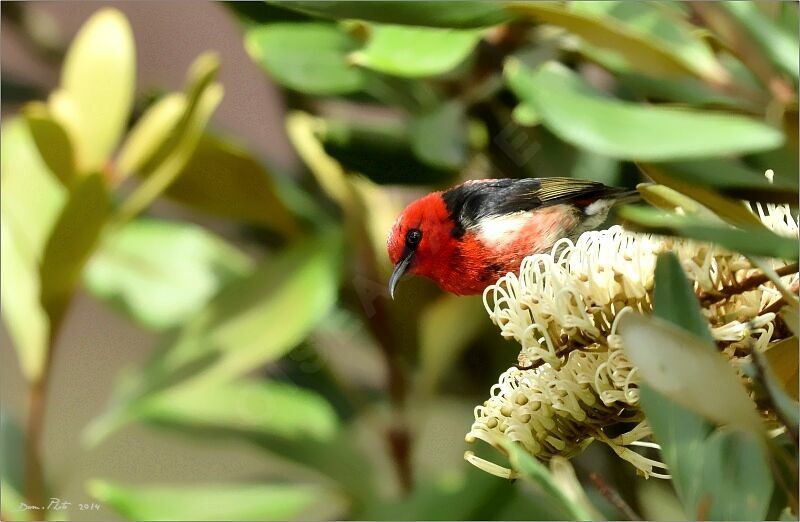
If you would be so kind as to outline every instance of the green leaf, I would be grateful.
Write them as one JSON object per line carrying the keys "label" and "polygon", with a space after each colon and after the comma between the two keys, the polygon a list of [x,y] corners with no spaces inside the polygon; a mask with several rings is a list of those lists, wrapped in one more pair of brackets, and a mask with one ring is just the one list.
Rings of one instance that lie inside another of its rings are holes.
{"label": "green leaf", "polygon": [[[124,15],[116,9],[105,8],[98,11],[82,26],[67,53],[62,71],[61,86],[63,95],[69,102],[71,114],[65,115],[60,104],[51,105],[54,115],[65,125],[74,141],[78,167],[80,172],[89,172],[101,169],[116,146],[125,129],[132,106],[135,86],[135,46],[130,26]],[[64,121],[74,121],[72,126]]]}
{"label": "green leaf", "polygon": [[668,78],[653,76],[626,71],[627,67],[606,60],[594,53],[591,57],[598,61],[605,67],[615,71],[623,70],[617,74],[617,79],[623,90],[632,92],[639,99],[661,100],[696,106],[723,107],[739,111],[745,108],[751,112],[757,113],[758,109],[755,103],[728,95],[712,88],[702,80],[690,77]]}
{"label": "green leaf", "polygon": [[92,174],[83,178],[77,183],[57,221],[45,247],[40,268],[42,303],[49,316],[52,329],[56,329],[67,307],[80,278],[83,268],[93,251],[111,210],[111,205],[103,177],[99,174]]}
{"label": "green leaf", "polygon": [[549,62],[533,72],[516,60],[508,60],[505,72],[509,86],[522,101],[532,104],[541,117],[542,123],[564,140],[577,146],[612,157],[648,161],[675,160],[759,151],[778,147],[785,140],[779,131],[760,122],[739,116],[692,110],[642,105],[605,98],[592,89],[575,74],[557,63]]}
{"label": "green leaf", "polygon": [[262,67],[277,81],[288,88],[314,95],[329,95],[353,93],[362,89],[364,82],[364,72],[347,62],[347,54],[357,48],[357,42],[336,25],[327,23],[310,22],[302,23],[277,23],[252,28],[246,31],[245,46],[252,59]]}
{"label": "green leaf", "polygon": [[[688,23],[685,16],[664,8],[663,4],[652,2],[630,1],[611,1],[607,2],[582,2],[570,4],[570,11],[594,19],[605,27],[611,26],[620,31],[633,37],[638,37],[649,46],[670,54],[687,69],[699,77],[711,80],[725,79],[727,75],[722,67],[717,61],[709,44],[703,39],[699,28]],[[619,53],[624,60],[636,52],[629,49],[622,51],[612,46],[612,52]],[[607,43],[598,37],[593,43],[598,47],[605,48]],[[642,63],[634,61],[631,65],[648,66]]]}
{"label": "green leaf", "polygon": [[41,288],[39,265],[46,244],[66,198],[66,189],[47,168],[34,143],[29,127],[24,120],[17,118],[3,123],[0,188],[0,269],[3,283],[0,287],[3,318],[18,355],[23,374],[30,381],[35,381],[41,374],[49,343],[50,329],[49,320],[41,304]]}
{"label": "green leaf", "polygon": [[722,355],[713,350],[711,344],[661,319],[647,317],[629,312],[619,319],[619,331],[624,343],[624,350],[632,364],[638,368],[643,381],[665,396],[679,404],[719,424],[734,426],[760,433],[763,427],[753,404],[733,370]]}
{"label": "green leaf", "polygon": [[27,106],[24,112],[26,121],[42,159],[50,170],[65,186],[70,187],[74,180],[76,173],[75,160],[71,141],[64,128],[48,112],[46,105],[42,103],[34,103]]}
{"label": "green leaf", "polygon": [[711,222],[688,216],[669,214],[650,208],[628,206],[620,209],[619,216],[640,228],[656,233],[675,235],[718,244],[730,250],[753,256],[763,256],[781,259],[798,260],[797,239],[780,236],[763,228],[743,227],[738,228],[723,227]]}
{"label": "green leaf", "polygon": [[512,110],[512,117],[514,121],[520,125],[531,127],[538,125],[541,121],[538,114],[532,105],[524,102],[521,102]]}
{"label": "green leaf", "polygon": [[798,181],[787,176],[775,177],[772,184],[763,174],[752,170],[735,161],[713,159],[653,164],[639,164],[643,171],[658,182],[666,184],[660,177],[668,178],[692,186],[708,187],[728,196],[751,201],[762,201],[776,203],[796,203],[798,195]]}
{"label": "green leaf", "polygon": [[358,65],[388,74],[407,77],[418,77],[433,76],[445,73],[453,69],[466,59],[481,38],[481,32],[476,30],[460,30],[408,27],[396,25],[388,25],[372,24],[370,28],[370,35],[365,47],[356,52],[350,54],[350,60]]}
{"label": "green leaf", "polygon": [[785,72],[790,74],[796,79],[800,77],[800,53],[797,37],[769,19],[753,2],[728,2],[718,5],[735,18],[737,22],[743,26],[769,60]]}
{"label": "green leaf", "polygon": [[687,279],[676,255],[670,251],[659,255],[654,276],[655,280],[653,300],[655,310],[654,315],[679,327],[705,341],[705,346],[711,348],[714,340],[708,323],[701,312],[700,304],[691,285]]}
{"label": "green leaf", "polygon": [[377,1],[276,1],[272,3],[315,16],[334,19],[357,19],[375,22],[419,26],[454,28],[473,28],[490,26],[510,20],[513,16],[499,3],[476,1],[447,1],[437,0],[422,2],[410,2],[401,0]]}
{"label": "green leaf", "polygon": [[694,215],[718,223],[723,222],[720,218],[694,200],[669,187],[659,184],[643,183],[636,186],[643,199],[651,205],[659,209],[674,213],[679,208],[685,215]]}
{"label": "green leaf", "polygon": [[205,430],[230,431],[250,437],[267,436],[304,440],[309,444],[332,440],[338,429],[336,414],[330,404],[322,397],[313,392],[288,384],[266,381],[238,380],[233,382],[204,385],[188,385],[154,394],[137,404],[135,416],[146,421],[201,432]]}
{"label": "green leaf", "polygon": [[437,384],[455,362],[467,345],[485,325],[485,311],[481,300],[447,295],[430,304],[421,315],[419,327],[420,367],[419,388],[426,393],[433,392]]}
{"label": "green leaf", "polygon": [[150,219],[139,219],[110,232],[88,265],[84,275],[88,289],[98,297],[118,306],[136,320],[148,328],[163,329],[178,326],[195,313],[225,284],[250,272],[252,263],[244,254],[204,229],[195,225]]}
{"label": "green leaf", "polygon": [[168,197],[213,215],[264,226],[288,236],[296,236],[300,230],[296,220],[279,195],[276,185],[267,169],[247,150],[228,140],[206,134],[201,138],[194,152],[175,181],[165,192]]}
{"label": "green leaf", "polygon": [[200,521],[231,520],[253,521],[286,520],[306,517],[313,513],[321,512],[335,518],[342,508],[342,499],[326,489],[319,486],[292,484],[237,484],[128,487],[101,480],[91,480],[87,486],[89,493],[98,501],[110,507],[126,518],[132,520],[196,520]]}
{"label": "green leaf", "polygon": [[150,172],[156,167],[155,163],[166,153],[162,150],[170,137],[176,132],[181,121],[185,116],[188,106],[188,102],[185,95],[180,93],[172,93],[162,98],[146,111],[141,117],[128,135],[122,146],[116,162],[117,171],[124,177],[136,172]]}
{"label": "green leaf", "polygon": [[441,105],[428,113],[417,116],[411,123],[411,148],[419,159],[434,167],[455,170],[466,164],[468,151],[467,122],[464,107],[455,100]]}
{"label": "green leaf", "polygon": [[553,2],[530,2],[509,5],[508,9],[518,14],[543,23],[559,26],[581,37],[585,43],[580,48],[598,52],[612,53],[611,57],[617,57],[623,64],[643,72],[659,76],[676,76],[693,72],[690,66],[670,47],[660,42],[646,31],[637,30],[612,17],[600,13],[586,12],[586,10]]}

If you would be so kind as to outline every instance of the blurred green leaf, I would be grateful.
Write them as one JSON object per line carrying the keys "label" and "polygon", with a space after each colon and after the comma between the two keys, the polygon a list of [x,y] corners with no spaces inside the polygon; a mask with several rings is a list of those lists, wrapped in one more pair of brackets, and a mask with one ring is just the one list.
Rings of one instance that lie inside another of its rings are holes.
{"label": "blurred green leaf", "polygon": [[524,479],[542,488],[548,496],[558,500],[571,516],[573,520],[597,520],[603,518],[588,501],[568,461],[554,457],[554,469],[548,470],[546,466],[526,453],[521,447],[515,444],[508,444],[506,448],[512,466],[520,475]]}
{"label": "blurred green leaf", "polygon": [[683,179],[671,177],[656,165],[646,165],[641,168],[651,178],[657,182],[670,187],[690,197],[703,205],[731,224],[751,227],[757,229],[765,229],[767,228],[742,200],[731,200],[713,190]]}
{"label": "blurred green leaf", "polygon": [[629,313],[619,319],[619,331],[624,343],[625,352],[631,362],[638,368],[643,381],[660,393],[684,407],[720,424],[730,425],[758,433],[762,430],[761,422],[755,410],[755,406],[746,393],[739,379],[722,355],[711,349],[712,345],[676,326],[662,320]]}
{"label": "blurred green leaf", "polygon": [[468,151],[467,122],[464,107],[455,100],[441,105],[429,112],[417,116],[411,123],[411,147],[416,156],[421,160],[434,167],[455,170],[464,165],[468,158]]}
{"label": "blurred green leaf", "polygon": [[777,147],[783,142],[783,136],[779,131],[760,122],[739,116],[681,109],[641,105],[605,98],[591,88],[574,73],[554,61],[546,64],[533,72],[517,61],[509,60],[505,72],[509,86],[520,99],[533,105],[541,117],[544,124],[565,141],[598,153],[622,159],[635,159],[647,161],[674,160],[749,152]]}
{"label": "blurred green leaf", "polygon": [[421,77],[438,75],[450,71],[466,59],[481,38],[481,32],[476,30],[457,30],[373,24],[370,28],[369,38],[365,47],[349,55],[351,62],[387,74],[409,77]]}
{"label": "blurred green leaf", "polygon": [[699,301],[681,266],[680,261],[674,253],[668,252],[659,255],[656,266],[653,303],[658,309],[654,314],[658,317],[675,325],[704,341],[703,349],[714,351],[712,344],[714,340],[708,323],[702,314]]}
{"label": "blurred green leaf", "polygon": [[232,431],[251,437],[267,435],[290,439],[306,440],[308,444],[332,440],[337,431],[338,421],[331,405],[322,397],[313,392],[292,385],[277,382],[248,380],[237,380],[232,382],[207,385],[186,385],[147,397],[137,405],[135,415],[139,418],[147,421],[195,431],[210,430]]}
{"label": "blurred green leaf", "polygon": [[643,183],[636,186],[643,199],[651,205],[659,209],[667,211],[674,214],[677,208],[687,215],[696,215],[705,219],[718,223],[724,222],[712,212],[704,207],[694,200],[669,187],[659,184]]}
{"label": "blurred green leaf", "polygon": [[136,172],[149,172],[153,170],[157,161],[163,159],[164,153],[163,149],[171,134],[176,133],[179,123],[186,113],[188,103],[185,95],[180,93],[172,93],[162,98],[145,112],[128,135],[122,146],[116,162],[117,171],[124,177]]}
{"label": "blurred green leaf", "polygon": [[97,296],[119,307],[133,318],[148,328],[163,329],[178,326],[196,312],[223,286],[232,280],[243,277],[251,271],[252,263],[244,254],[204,229],[194,225],[151,219],[139,219],[109,233],[87,267],[85,278],[88,289]]}
{"label": "blurred green leaf", "polygon": [[399,0],[379,1],[288,1],[280,0],[272,3],[312,15],[335,19],[356,19],[377,22],[418,26],[464,28],[486,27],[510,20],[512,16],[498,3],[478,1],[447,1],[437,0],[422,2],[411,2]]}
{"label": "blurred green leaf", "polygon": [[520,125],[532,127],[539,124],[541,120],[534,107],[530,103],[521,102],[515,106],[512,112],[512,117],[514,121]]}
{"label": "blurred green leaf", "polygon": [[[62,71],[61,84],[63,94],[68,100],[74,113],[65,118],[76,122],[76,126],[65,125],[74,142],[78,171],[89,172],[102,169],[125,129],[132,106],[135,86],[136,68],[135,46],[130,26],[124,15],[116,9],[105,8],[96,12],[81,28],[66,55]],[[63,113],[59,104],[51,105],[54,115],[63,123]]]}
{"label": "blurred green leaf", "polygon": [[[0,483],[3,487],[1,499],[3,503],[2,508],[3,513],[16,511],[22,498],[21,494],[24,490],[25,466],[24,456],[25,452],[25,436],[17,421],[4,412],[0,414],[0,462]],[[12,498],[10,502],[5,496],[6,491]],[[25,516],[20,518],[29,519]],[[13,502],[16,498],[18,502]]]}
{"label": "blurred green leaf", "polygon": [[481,300],[449,295],[444,295],[429,305],[421,315],[419,327],[420,365],[419,388],[425,393],[432,393],[438,383],[478,332],[486,325],[484,308]]}
{"label": "blurred green leaf", "polygon": [[51,328],[56,329],[71,299],[85,264],[93,252],[111,210],[111,204],[103,177],[99,174],[90,174],[77,182],[57,220],[45,247],[40,268],[42,303],[50,318]]}
{"label": "blurred green leaf", "polygon": [[620,209],[619,216],[640,228],[657,233],[662,233],[715,243],[729,249],[746,255],[761,256],[783,259],[796,260],[798,256],[796,239],[780,236],[768,230],[749,227],[731,228],[722,227],[715,223],[689,216],[681,216],[666,213],[650,208],[628,206]]}
{"label": "blurred green leaf", "polygon": [[3,318],[18,355],[23,374],[30,381],[36,380],[41,373],[49,344],[50,323],[41,303],[41,289],[39,266],[46,244],[66,199],[67,190],[49,170],[40,155],[27,124],[22,118],[3,122],[0,188],[0,244],[0,275]]}
{"label": "blurred green leaf", "polygon": [[[711,47],[703,38],[699,28],[690,24],[685,16],[665,8],[664,2],[627,1],[590,2],[579,2],[570,4],[570,12],[584,15],[632,36],[637,36],[647,42],[647,45],[669,53],[687,69],[700,77],[712,80],[721,80],[726,78],[726,72],[717,61]],[[624,51],[620,51],[612,46],[613,52],[618,53],[625,59],[637,51],[628,48]],[[593,44],[606,52],[607,41],[593,42]],[[631,65],[649,67],[650,65],[640,62],[632,61]]]}
{"label": "blurred green leaf", "polygon": [[[595,6],[587,6],[590,10],[580,8],[580,3],[568,5],[554,2],[529,2],[509,4],[508,9],[518,14],[543,23],[559,26],[581,37],[589,46],[582,46],[596,53],[605,52],[618,56],[624,64],[628,64],[637,70],[659,76],[675,76],[693,72],[673,46],[666,46],[646,30],[629,27],[621,21],[600,12],[590,12]],[[603,10],[602,5],[595,10]]]}
{"label": "blurred green leaf", "polygon": [[[668,78],[652,76],[630,72],[617,72],[617,79],[621,86],[634,94],[639,98],[653,99],[674,102],[696,106],[723,107],[738,111],[745,109],[757,113],[759,109],[755,103],[726,94],[712,88],[700,79],[690,77]],[[616,71],[624,67],[615,67],[607,61],[600,61],[601,65]],[[593,58],[600,58],[594,54]]]}
{"label": "blurred green leaf", "polygon": [[64,128],[49,113],[45,104],[36,102],[29,105],[25,108],[24,115],[34,141],[43,161],[47,164],[49,169],[65,186],[70,187],[74,180],[76,173],[75,160],[71,141]]}
{"label": "blurred green leaf", "polygon": [[324,513],[335,518],[342,506],[342,499],[326,489],[319,486],[292,484],[226,484],[171,486],[148,486],[132,488],[101,480],[91,480],[87,486],[90,495],[103,504],[109,506],[125,518],[132,520],[196,520],[200,521],[231,520],[253,521],[290,520],[307,516],[321,506],[325,506]]}
{"label": "blurred green leaf", "polygon": [[[667,180],[678,182],[682,186],[707,187],[728,196],[751,201],[761,201],[777,203],[796,203],[798,196],[798,181],[787,176],[775,177],[772,183],[763,174],[750,169],[735,161],[713,159],[652,164],[639,164],[645,173],[659,183],[670,185]],[[681,190],[676,185],[672,187]]]}
{"label": "blurred green leaf", "polygon": [[775,23],[762,13],[754,2],[725,2],[718,5],[735,18],[737,22],[743,26],[769,60],[785,72],[790,74],[796,79],[800,77],[800,49],[796,35],[791,34],[779,25]]}
{"label": "blurred green leaf", "polygon": [[207,134],[201,137],[194,152],[177,178],[165,192],[168,197],[214,215],[264,226],[290,237],[298,235],[300,230],[296,220],[281,198],[270,174],[261,163],[246,150],[231,141]]}
{"label": "blurred green leaf", "polygon": [[305,22],[291,23],[287,22],[265,25],[248,29],[245,36],[245,46],[252,59],[266,70],[276,81],[289,88],[310,94],[321,95],[345,94],[359,91],[363,87],[364,81],[363,71],[347,62],[347,55],[358,47],[358,42],[333,23]]}

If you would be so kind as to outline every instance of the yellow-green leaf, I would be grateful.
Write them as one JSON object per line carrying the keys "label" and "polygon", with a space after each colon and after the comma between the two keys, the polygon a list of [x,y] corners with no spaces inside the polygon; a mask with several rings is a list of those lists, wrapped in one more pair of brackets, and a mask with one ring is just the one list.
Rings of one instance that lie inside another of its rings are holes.
{"label": "yellow-green leaf", "polygon": [[[73,106],[77,125],[73,128],[67,125],[75,142],[79,170],[84,173],[101,169],[116,146],[125,128],[132,107],[135,85],[136,67],[135,46],[130,26],[124,15],[116,9],[104,8],[95,13],[81,28],[66,55],[61,77],[61,87]],[[54,111],[58,117],[62,111]]]}
{"label": "yellow-green leaf", "polygon": [[71,140],[63,126],[49,113],[45,104],[41,103],[32,103],[25,108],[25,118],[40,155],[52,173],[56,175],[66,187],[70,187],[73,181],[76,173],[75,160]]}
{"label": "yellow-green leaf", "polygon": [[798,401],[798,382],[800,379],[799,371],[798,354],[800,347],[798,344],[798,338],[796,335],[789,338],[770,344],[765,351],[764,355],[773,373],[787,394],[796,401]]}

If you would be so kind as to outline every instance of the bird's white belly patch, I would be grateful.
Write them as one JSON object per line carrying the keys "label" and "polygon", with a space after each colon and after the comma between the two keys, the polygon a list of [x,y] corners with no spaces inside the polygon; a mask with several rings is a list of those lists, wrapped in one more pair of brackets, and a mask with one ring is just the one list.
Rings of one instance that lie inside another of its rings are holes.
{"label": "bird's white belly patch", "polygon": [[532,217],[533,212],[529,211],[523,211],[502,216],[498,216],[482,219],[477,228],[478,235],[479,239],[485,243],[500,246],[513,242],[519,233]]}

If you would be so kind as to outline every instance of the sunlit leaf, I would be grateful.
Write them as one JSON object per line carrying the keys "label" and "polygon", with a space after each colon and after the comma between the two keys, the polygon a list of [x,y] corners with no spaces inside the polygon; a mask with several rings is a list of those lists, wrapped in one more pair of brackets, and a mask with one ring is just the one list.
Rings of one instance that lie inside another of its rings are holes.
{"label": "sunlit leaf", "polygon": [[427,113],[417,116],[411,123],[411,148],[419,159],[432,166],[445,169],[456,169],[464,165],[467,160],[468,145],[467,140],[467,122],[464,107],[457,102],[451,102],[442,105]]}
{"label": "sunlit leaf", "polygon": [[586,84],[574,73],[554,62],[545,64],[533,72],[517,61],[509,60],[505,72],[509,86],[521,100],[532,104],[539,114],[544,124],[565,141],[598,153],[622,159],[634,159],[652,161],[684,159],[750,152],[775,148],[783,142],[783,136],[779,131],[760,122],[740,116],[693,110],[641,105],[603,97]]}
{"label": "sunlit leaf", "polygon": [[123,144],[116,162],[117,171],[123,176],[127,176],[135,172],[148,172],[153,170],[155,161],[159,155],[159,151],[167,141],[171,133],[176,132],[178,126],[187,109],[188,104],[185,95],[178,93],[173,93],[162,98],[146,111],[138,121]]}
{"label": "sunlit leaf", "polygon": [[660,184],[644,183],[636,186],[643,199],[653,206],[660,209],[673,213],[678,209],[688,215],[697,215],[706,219],[720,223],[723,221],[710,211],[691,198],[669,187]]}
{"label": "sunlit leaf", "polygon": [[[131,28],[125,16],[116,9],[104,8],[93,15],[81,28],[67,53],[62,71],[61,84],[64,94],[73,105],[78,125],[74,128],[67,126],[75,142],[77,160],[80,172],[90,172],[102,168],[124,131],[132,107],[135,85],[135,48]],[[54,110],[56,117],[60,115],[60,110]]]}
{"label": "sunlit leaf", "polygon": [[787,176],[776,176],[771,184],[763,173],[749,169],[737,162],[724,160],[699,160],[697,161],[669,162],[654,164],[639,164],[643,171],[659,183],[665,183],[661,179],[675,180],[686,185],[706,187],[735,198],[753,201],[763,201],[777,203],[793,203],[797,202],[798,186],[797,180]]}
{"label": "sunlit leaf", "polygon": [[333,24],[314,22],[305,22],[293,23],[288,22],[259,26],[248,30],[245,37],[245,46],[252,59],[266,70],[273,78],[286,87],[311,94],[326,95],[351,93],[361,90],[364,80],[363,71],[346,61],[347,54],[355,50],[359,44],[340,28]]}
{"label": "sunlit leaf", "polygon": [[784,29],[779,25],[773,22],[761,12],[754,2],[736,2],[726,3],[718,4],[737,20],[747,31],[769,60],[786,72],[792,75],[796,78],[800,77],[800,53],[797,37]]}
{"label": "sunlit leaf", "polygon": [[634,313],[629,313],[619,319],[619,330],[623,340],[625,351],[630,361],[638,368],[643,380],[661,394],[717,423],[731,425],[759,432],[761,425],[753,404],[733,370],[722,355],[710,349],[707,343],[679,328],[659,319],[645,317]]}
{"label": "sunlit leaf", "polygon": [[64,128],[48,113],[46,105],[42,103],[29,104],[25,109],[25,118],[39,153],[51,172],[58,177],[65,186],[69,187],[72,183],[76,174],[76,167],[72,143]]}
{"label": "sunlit leaf", "polygon": [[486,316],[481,300],[447,295],[442,297],[428,306],[420,318],[420,362],[421,370],[419,388],[430,393],[467,346],[470,341],[486,323],[482,319]]}
{"label": "sunlit leaf", "polygon": [[194,152],[176,179],[165,193],[170,198],[217,216],[258,224],[289,236],[296,236],[300,231],[296,220],[281,198],[270,173],[250,152],[231,141],[205,134],[200,140]]}
{"label": "sunlit leaf", "polygon": [[99,174],[91,174],[78,181],[57,220],[45,247],[40,268],[42,303],[49,316],[53,329],[58,325],[80,280],[81,272],[94,249],[111,210],[111,204],[103,177]]}
{"label": "sunlit leaf", "polygon": [[365,47],[350,55],[351,61],[365,67],[388,74],[400,76],[415,77],[433,76],[450,71],[466,59],[481,38],[481,32],[474,30],[456,30],[373,24],[370,28],[370,35]]}
{"label": "sunlit leaf", "polygon": [[512,118],[519,124],[523,126],[534,126],[540,124],[540,119],[538,114],[531,104],[521,102],[512,110]]}
{"label": "sunlit leaf", "polygon": [[800,350],[797,335],[792,337],[770,344],[763,354],[768,363],[773,373],[786,393],[796,401],[798,400],[798,381],[800,381],[798,357]]}
{"label": "sunlit leaf", "polygon": [[421,26],[462,28],[485,27],[506,21],[512,18],[511,14],[505,11],[500,3],[477,1],[447,1],[437,0],[422,2],[411,2],[400,0],[378,1],[292,1],[275,1],[276,4],[315,16],[336,19],[357,19],[376,22]]}
{"label": "sunlit leaf", "polygon": [[91,480],[86,488],[96,500],[110,507],[124,517],[131,520],[194,520],[203,521],[226,520],[258,521],[289,520],[314,514],[315,507],[326,506],[327,517],[335,517],[343,507],[341,498],[320,486],[293,484],[228,484],[169,486],[150,485],[143,487],[129,487],[101,480]]}
{"label": "sunlit leaf", "polygon": [[135,415],[142,420],[200,432],[205,430],[229,431],[252,437],[267,435],[291,439],[307,440],[309,444],[332,439],[337,430],[337,417],[330,404],[323,398],[315,393],[292,385],[269,381],[237,380],[232,382],[207,385],[188,385],[154,394],[137,404]]}
{"label": "sunlit leaf", "polygon": [[85,273],[86,286],[97,296],[119,307],[136,320],[148,328],[163,329],[179,325],[195,313],[225,284],[248,273],[252,264],[246,256],[216,236],[197,226],[175,222],[145,219],[134,221],[108,234],[89,264]]}
{"label": "sunlit leaf", "polygon": [[712,222],[689,216],[681,216],[666,213],[650,208],[628,206],[620,209],[619,216],[639,228],[654,232],[675,235],[718,244],[728,249],[748,255],[794,260],[798,259],[797,239],[780,236],[763,228],[743,227],[738,228],[724,227]]}
{"label": "sunlit leaf", "polygon": [[50,328],[49,321],[40,301],[41,291],[39,265],[47,242],[66,198],[67,190],[49,170],[40,155],[25,121],[18,118],[2,123],[2,176],[0,180],[0,230],[2,234],[0,253],[1,286],[3,318],[19,358],[23,374],[30,380],[35,380],[41,373],[49,342]]}

